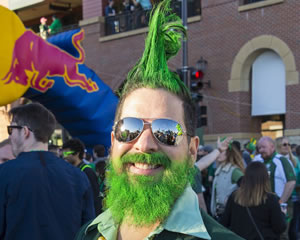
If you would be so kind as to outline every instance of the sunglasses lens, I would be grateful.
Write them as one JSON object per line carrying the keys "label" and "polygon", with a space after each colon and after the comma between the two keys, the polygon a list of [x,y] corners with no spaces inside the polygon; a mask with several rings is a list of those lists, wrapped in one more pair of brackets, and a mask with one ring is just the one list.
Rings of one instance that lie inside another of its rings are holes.
{"label": "sunglasses lens", "polygon": [[183,131],[181,125],[177,122],[172,120],[166,119],[157,119],[152,122],[152,130],[153,134],[158,141],[162,143],[171,146],[178,145],[183,138]]}
{"label": "sunglasses lens", "polygon": [[127,118],[126,118],[119,120],[115,128],[115,136],[118,141],[123,142],[129,142],[134,140],[140,135],[143,130],[143,122],[141,119],[133,118],[129,118],[131,117]]}
{"label": "sunglasses lens", "polygon": [[63,157],[68,157],[70,155],[74,154],[74,151],[65,151],[67,152],[63,152]]}

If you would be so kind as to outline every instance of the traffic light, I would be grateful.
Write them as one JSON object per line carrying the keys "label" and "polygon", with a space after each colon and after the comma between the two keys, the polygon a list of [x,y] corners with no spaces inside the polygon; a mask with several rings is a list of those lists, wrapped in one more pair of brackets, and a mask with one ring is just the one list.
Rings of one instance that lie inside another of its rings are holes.
{"label": "traffic light", "polygon": [[204,74],[201,70],[195,70],[194,68],[192,72],[191,70],[191,79],[194,80],[201,80],[203,78]]}
{"label": "traffic light", "polygon": [[198,91],[202,89],[203,87],[203,85],[202,80],[204,75],[203,71],[199,70],[194,69],[196,68],[191,68],[190,74],[191,84],[191,90],[194,91]]}

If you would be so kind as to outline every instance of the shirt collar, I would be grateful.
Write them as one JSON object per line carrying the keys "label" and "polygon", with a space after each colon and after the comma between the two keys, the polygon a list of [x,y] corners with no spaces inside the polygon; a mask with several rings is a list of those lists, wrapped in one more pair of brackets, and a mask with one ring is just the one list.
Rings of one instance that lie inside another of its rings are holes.
{"label": "shirt collar", "polygon": [[277,155],[277,154],[276,150],[269,158],[265,159],[263,159],[265,163],[267,163],[271,162],[273,158]]}
{"label": "shirt collar", "polygon": [[[151,238],[154,235],[158,234],[164,230],[164,229],[172,232],[176,232],[197,237],[204,239],[211,239],[207,231],[200,213],[197,195],[195,193],[189,185],[184,192],[175,203],[173,208],[169,216],[166,221],[162,224],[145,239]],[[86,233],[96,225],[99,232],[108,240],[115,240],[117,237],[118,229],[118,225],[113,219],[109,209],[100,215],[86,228]]]}

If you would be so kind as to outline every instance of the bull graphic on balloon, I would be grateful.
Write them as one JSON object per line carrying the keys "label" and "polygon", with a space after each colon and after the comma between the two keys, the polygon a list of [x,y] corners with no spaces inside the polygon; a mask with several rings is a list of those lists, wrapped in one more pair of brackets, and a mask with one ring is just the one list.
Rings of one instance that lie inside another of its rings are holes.
{"label": "bull graphic on balloon", "polygon": [[2,80],[4,80],[7,85],[13,81],[18,84],[21,84],[25,86],[29,85],[33,88],[39,91],[44,92],[53,86],[54,81],[45,77],[64,76],[65,83],[70,86],[78,86],[87,91],[88,92],[98,91],[98,87],[96,83],[91,80],[86,78],[85,74],[80,74],[78,70],[78,64],[82,64],[84,61],[84,52],[80,45],[80,42],[83,38],[83,30],[73,36],[74,45],[79,53],[79,57],[77,59],[68,53],[49,43],[41,38],[30,30],[27,30],[15,43],[11,65],[10,69]]}

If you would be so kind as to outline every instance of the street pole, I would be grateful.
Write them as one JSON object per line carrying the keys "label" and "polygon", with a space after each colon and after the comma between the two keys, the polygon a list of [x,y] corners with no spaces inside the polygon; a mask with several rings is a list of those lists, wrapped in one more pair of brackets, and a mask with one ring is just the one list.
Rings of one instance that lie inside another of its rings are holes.
{"label": "street pole", "polygon": [[[188,45],[187,38],[183,38],[182,44],[183,52],[182,70],[183,78],[184,82],[189,89],[190,87],[190,82],[188,72],[189,71],[188,64]],[[181,14],[183,26],[184,26],[187,31],[187,0],[181,0]]]}

